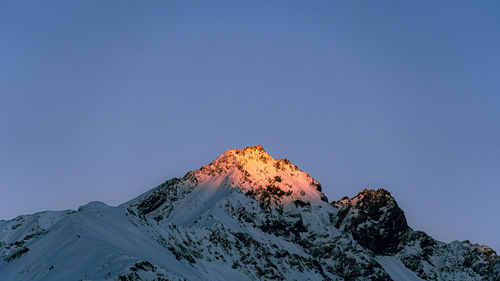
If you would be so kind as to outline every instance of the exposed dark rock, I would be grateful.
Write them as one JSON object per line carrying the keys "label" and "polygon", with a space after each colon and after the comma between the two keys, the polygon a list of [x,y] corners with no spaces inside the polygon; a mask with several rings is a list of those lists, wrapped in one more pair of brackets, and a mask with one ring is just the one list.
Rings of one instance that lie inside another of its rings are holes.
{"label": "exposed dark rock", "polygon": [[403,211],[398,206],[396,202],[389,192],[383,189],[375,190],[364,190],[351,199],[345,199],[335,202],[331,202],[333,206],[339,209],[337,217],[334,220],[335,226],[352,234],[353,238],[364,247],[371,250],[376,254],[393,254],[400,249],[400,244],[405,241],[409,228]]}
{"label": "exposed dark rock", "polygon": [[24,254],[28,252],[30,249],[26,247],[24,247],[17,251],[13,254],[5,259],[8,263],[9,262],[20,257]]}
{"label": "exposed dark rock", "polygon": [[[172,203],[183,198],[192,188],[185,189],[185,188],[180,189],[178,185],[182,180],[178,178],[174,178],[167,181],[156,188],[154,190],[151,194],[141,201],[137,207],[137,209],[141,215],[146,215],[154,211],[160,207],[167,202]],[[190,182],[194,188],[196,181],[189,173],[184,177],[192,181],[183,181],[184,186]]]}

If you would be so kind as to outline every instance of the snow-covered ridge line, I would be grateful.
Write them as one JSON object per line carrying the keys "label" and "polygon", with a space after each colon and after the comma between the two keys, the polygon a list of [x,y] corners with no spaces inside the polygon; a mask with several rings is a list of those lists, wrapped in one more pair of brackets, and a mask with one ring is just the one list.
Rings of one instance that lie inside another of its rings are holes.
{"label": "snow-covered ridge line", "polygon": [[101,202],[91,202],[75,211],[45,212],[19,217],[10,221],[0,221],[0,280],[402,280],[500,280],[500,265],[498,256],[490,248],[467,242],[442,243],[421,232],[412,230],[407,224],[404,213],[387,190],[363,190],[356,196],[329,203],[317,181],[286,159],[274,159],[260,145],[241,149],[230,149],[208,164],[179,178],[174,178],[143,194],[117,207],[111,207]]}

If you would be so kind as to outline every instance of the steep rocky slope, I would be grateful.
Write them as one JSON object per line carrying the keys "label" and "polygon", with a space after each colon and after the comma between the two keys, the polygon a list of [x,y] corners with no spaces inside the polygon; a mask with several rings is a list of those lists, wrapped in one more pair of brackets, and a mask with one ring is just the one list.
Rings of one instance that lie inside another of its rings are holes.
{"label": "steep rocky slope", "polygon": [[321,190],[321,185],[309,175],[284,159],[274,159],[259,146],[243,148],[228,150],[211,163],[180,178],[171,179],[148,192],[117,207],[111,207],[99,202],[92,202],[75,211],[45,212],[0,222],[0,280],[340,280],[500,280],[500,265],[498,256],[490,248],[465,242],[442,243],[421,232],[412,230],[407,224],[404,214],[387,190],[364,190],[354,197],[330,203]]}

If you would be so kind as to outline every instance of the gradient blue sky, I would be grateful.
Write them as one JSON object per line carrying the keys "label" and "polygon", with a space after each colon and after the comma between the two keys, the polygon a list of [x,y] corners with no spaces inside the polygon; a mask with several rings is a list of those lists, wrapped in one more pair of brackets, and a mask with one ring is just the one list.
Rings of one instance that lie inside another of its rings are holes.
{"label": "gradient blue sky", "polygon": [[226,1],[178,1],[0,1],[0,218],[5,219],[42,210],[73,209],[95,199],[115,206],[134,197],[171,177],[180,176],[209,162],[229,148],[260,144],[273,156],[287,158],[321,182],[330,200],[354,195],[363,188],[385,187],[394,195],[406,214],[410,225],[444,241],[468,239],[500,249],[500,4],[496,1],[416,1],[412,3],[397,1],[302,1]]}

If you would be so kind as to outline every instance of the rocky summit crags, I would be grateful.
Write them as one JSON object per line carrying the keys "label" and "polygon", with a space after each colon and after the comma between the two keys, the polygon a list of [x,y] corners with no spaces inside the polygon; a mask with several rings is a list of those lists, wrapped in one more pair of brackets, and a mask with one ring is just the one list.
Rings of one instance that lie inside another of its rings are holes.
{"label": "rocky summit crags", "polygon": [[275,160],[260,145],[241,149],[228,150],[211,163],[180,178],[173,178],[140,196],[117,207],[108,206],[100,202],[92,202],[74,211],[44,212],[18,217],[9,221],[0,221],[0,280],[486,280],[493,281],[500,280],[500,259],[492,249],[465,241],[448,243],[439,242],[422,232],[412,230],[392,195],[386,190],[363,190],[356,197],[329,202],[317,181],[284,158]]}

